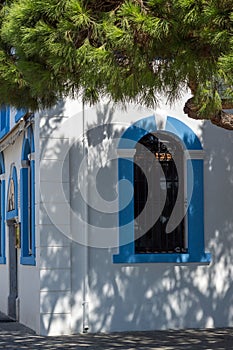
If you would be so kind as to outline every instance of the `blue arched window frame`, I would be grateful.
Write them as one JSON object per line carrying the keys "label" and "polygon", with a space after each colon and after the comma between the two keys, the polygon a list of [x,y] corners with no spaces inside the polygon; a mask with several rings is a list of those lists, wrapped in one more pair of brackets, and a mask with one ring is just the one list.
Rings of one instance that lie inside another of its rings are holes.
{"label": "blue arched window frame", "polygon": [[[14,219],[18,217],[18,185],[17,176],[17,172],[16,168],[14,164],[11,165],[11,170],[9,179],[8,184],[7,205],[6,220],[10,220]],[[11,180],[13,180],[14,188],[14,209],[12,210],[8,210],[8,204],[9,200],[10,188]]]}
{"label": "blue arched window frame", "polygon": [[[36,263],[35,233],[35,165],[34,154],[35,150],[34,145],[34,138],[33,131],[31,126],[29,126],[24,137],[22,148],[20,178],[21,195],[20,198],[21,224],[21,254],[20,263],[23,265],[35,265]],[[30,234],[31,246],[30,250],[29,243],[29,236]]]}
{"label": "blue arched window frame", "polygon": [[1,242],[0,249],[0,264],[4,264],[6,263],[5,250],[5,180],[4,175],[5,173],[4,156],[2,152],[0,154],[0,200],[1,198],[0,205],[1,205],[0,210],[0,214],[1,218],[0,223],[0,244]]}
{"label": "blue arched window frame", "polygon": [[113,256],[113,262],[126,264],[137,263],[159,263],[163,262],[172,263],[187,263],[191,262],[202,263],[209,263],[211,259],[211,255],[205,252],[204,235],[204,202],[203,169],[203,150],[200,141],[194,132],[185,124],[179,120],[168,116],[164,132],[172,135],[181,142],[186,152],[185,165],[186,170],[187,194],[190,198],[187,210],[187,231],[188,251],[185,253],[165,253],[143,254],[135,254],[134,239],[134,199],[132,194],[132,190],[134,183],[134,166],[133,159],[135,152],[136,143],[145,135],[152,132],[156,132],[156,125],[154,115],[140,120],[127,129],[123,134],[118,145],[118,172],[119,194],[119,253]]}

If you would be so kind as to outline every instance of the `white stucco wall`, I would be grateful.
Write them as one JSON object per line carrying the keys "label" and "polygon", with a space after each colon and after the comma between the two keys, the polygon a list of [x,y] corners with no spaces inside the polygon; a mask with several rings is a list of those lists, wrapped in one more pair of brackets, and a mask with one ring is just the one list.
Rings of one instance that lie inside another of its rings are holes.
{"label": "white stucco wall", "polygon": [[[131,106],[126,111],[101,105],[84,111],[86,129],[93,130],[89,131],[88,158],[88,175],[85,180],[88,187],[88,194],[87,201],[90,206],[95,206],[101,210],[100,200],[95,192],[95,184],[100,195],[107,201],[113,201],[117,196],[116,186],[117,182],[117,160],[107,162],[112,147],[113,155],[115,146],[111,140],[118,138],[126,127],[141,118],[154,114],[159,117],[162,122],[167,115],[180,119],[192,128],[202,141],[206,153],[205,158],[205,230],[206,250],[212,252],[212,261],[210,265],[188,264],[184,266],[172,264],[138,264],[134,266],[113,265],[112,260],[112,255],[117,252],[118,248],[108,248],[102,249],[93,247],[88,249],[88,269],[89,291],[88,295],[89,315],[89,332],[138,330],[175,328],[232,326],[233,320],[232,295],[233,279],[232,250],[233,223],[232,218],[233,194],[232,180],[233,158],[232,152],[233,136],[230,132],[216,127],[208,122],[204,123],[199,121],[191,120],[182,113],[182,103],[170,108],[161,106],[157,111],[148,110]],[[73,332],[80,332],[82,328],[82,289],[85,273],[84,258],[85,252],[83,246],[78,242],[82,241],[81,233],[84,227],[78,225],[77,217],[73,214],[71,222],[71,230],[74,240],[72,244],[72,298],[74,302],[72,308],[72,318]],[[71,201],[71,208],[82,216],[84,203],[79,189],[80,181],[80,160],[82,156],[81,143],[77,141],[70,153]],[[89,244],[93,246],[98,232],[97,225],[107,227],[117,223],[117,213],[109,215],[88,209],[89,222],[93,227],[89,227]],[[112,128],[103,127],[104,123],[112,123]],[[116,243],[118,239],[118,228],[115,232]],[[98,171],[97,177],[93,174]]]}
{"label": "white stucco wall", "polygon": [[40,300],[40,326],[39,333],[46,335],[70,334],[71,314],[71,255],[70,232],[70,213],[67,208],[67,201],[69,204],[70,189],[69,166],[69,157],[65,160],[69,150],[69,135],[67,127],[68,118],[61,103],[56,110],[50,111],[44,111],[36,116],[37,123],[36,127],[40,151],[37,156],[40,166],[40,170],[38,174],[38,180],[40,184],[38,196],[39,200],[37,204],[39,213],[38,217],[37,226],[40,237],[40,260],[39,264],[40,274],[40,284],[39,288]]}
{"label": "white stucco wall", "polygon": [[0,275],[1,281],[4,281],[4,284],[3,282],[1,283],[0,294],[0,309],[3,313],[7,314],[8,310],[8,302],[9,286],[7,282],[8,282],[8,266],[4,264],[5,265],[0,265]]}
{"label": "white stucco wall", "polygon": [[[29,266],[21,265],[20,262],[21,249],[18,248],[17,253],[18,263],[17,261],[18,277],[18,288],[19,310],[19,321],[33,329],[38,329],[39,311],[39,295],[38,291],[39,283],[39,277],[38,268],[34,266]],[[23,133],[21,133],[14,143],[9,145],[4,151],[5,169],[5,181],[6,185],[5,194],[6,195],[5,202],[7,206],[7,191],[10,174],[11,165],[14,164],[17,170],[18,190],[18,215],[19,221],[21,221],[20,204],[20,179],[21,157],[23,137]],[[6,223],[6,242],[5,246],[6,256],[6,265],[0,265],[0,277],[1,281],[0,294],[0,309],[7,314],[8,312],[9,279],[9,252],[8,227]],[[12,117],[11,119],[13,124]]]}
{"label": "white stucco wall", "polygon": [[[184,101],[172,107],[166,106],[164,101],[155,111],[131,105],[127,110],[110,104],[100,104],[92,108],[85,106],[84,112],[80,101],[68,101],[59,105],[54,109],[36,115],[35,135],[37,152],[36,159],[38,171],[36,175],[37,190],[36,201],[37,267],[29,306],[34,302],[33,312],[38,313],[41,321],[31,319],[31,327],[41,334],[55,335],[83,332],[83,325],[88,325],[90,332],[199,327],[229,326],[233,324],[232,290],[233,286],[232,254],[233,222],[232,216],[233,198],[233,157],[232,153],[233,137],[232,133],[203,122],[191,120],[181,112]],[[118,252],[117,205],[117,173],[116,144],[123,131],[134,122],[154,114],[162,127],[167,115],[180,119],[192,128],[202,141],[205,151],[205,230],[206,250],[212,252],[212,261],[209,266],[164,264],[141,264],[125,266],[112,263],[112,256]],[[102,249],[99,241],[100,227],[104,227],[107,231],[115,225],[112,244]],[[103,206],[102,199],[107,203],[115,200],[115,211],[110,215],[100,211]],[[21,277],[25,284],[31,271],[22,268]],[[27,305],[23,304],[22,319],[26,325]],[[0,276],[6,276],[6,267],[0,266]],[[7,288],[3,287],[0,293],[7,295]],[[21,287],[21,294],[26,296],[26,291]],[[3,312],[5,306],[0,297]],[[85,148],[83,148],[83,135],[85,140]],[[36,278],[40,275],[40,283]],[[90,205],[87,211],[86,204]]]}

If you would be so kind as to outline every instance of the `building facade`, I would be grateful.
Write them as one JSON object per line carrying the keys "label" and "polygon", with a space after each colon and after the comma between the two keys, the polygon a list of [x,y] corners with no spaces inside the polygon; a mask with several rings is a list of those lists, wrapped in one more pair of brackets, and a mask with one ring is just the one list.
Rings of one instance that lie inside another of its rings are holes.
{"label": "building facade", "polygon": [[184,115],[182,107],[187,96],[183,100],[169,108],[163,100],[156,111],[133,105],[125,107],[104,102],[90,108],[77,101],[63,101],[53,109],[31,114],[23,110],[18,111],[2,106],[0,122],[0,198],[1,207],[0,240],[0,310],[43,335],[74,334],[84,332],[111,332],[115,331],[218,327],[233,326],[233,134],[205,122],[192,120]]}

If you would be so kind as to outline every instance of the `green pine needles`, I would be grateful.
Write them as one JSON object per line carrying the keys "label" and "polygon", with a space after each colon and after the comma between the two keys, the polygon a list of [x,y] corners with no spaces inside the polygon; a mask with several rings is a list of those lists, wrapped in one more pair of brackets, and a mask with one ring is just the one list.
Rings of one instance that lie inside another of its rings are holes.
{"label": "green pine needles", "polygon": [[[233,0],[130,0],[106,1],[84,0],[11,0],[2,2],[0,16],[1,25],[0,48],[0,103],[6,103],[19,107],[29,107],[33,110],[54,105],[61,97],[81,95],[85,102],[95,103],[103,96],[109,96],[113,101],[136,102],[152,107],[156,105],[161,94],[166,95],[169,102],[173,102],[186,90],[191,89],[194,98],[186,103],[185,110],[189,117],[210,119],[222,127],[233,128],[228,116],[227,123],[223,122],[223,108],[231,106],[232,102],[233,70]],[[219,93],[219,86],[224,86],[224,92]]]}

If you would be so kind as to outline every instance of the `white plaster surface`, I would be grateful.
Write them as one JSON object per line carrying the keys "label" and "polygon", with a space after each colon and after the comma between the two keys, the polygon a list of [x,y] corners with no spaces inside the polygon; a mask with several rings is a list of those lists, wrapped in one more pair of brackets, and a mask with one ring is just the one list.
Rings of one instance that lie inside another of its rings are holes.
{"label": "white plaster surface", "polygon": [[[37,267],[31,266],[25,266],[20,264],[20,249],[18,249],[18,294],[20,311],[19,316],[20,322],[34,329],[39,329],[39,291],[40,287],[39,278],[39,271]],[[5,202],[7,206],[7,192],[11,166],[14,165],[17,171],[18,189],[18,200],[19,222],[21,217],[20,208],[20,179],[21,157],[23,137],[23,133],[15,140],[14,144],[8,146],[4,151],[5,171],[6,169],[5,176],[6,185],[5,194],[6,195]],[[9,255],[8,228],[6,223],[6,244],[5,248],[6,254],[6,265],[0,265],[0,277],[1,281],[0,290],[0,309],[7,314],[8,312],[9,279],[9,264],[8,266]],[[11,127],[14,127],[14,114],[11,114]]]}
{"label": "white plaster surface", "polygon": [[[105,332],[135,330],[146,330],[176,328],[196,328],[233,326],[233,243],[233,152],[233,134],[214,126],[209,123],[192,120],[183,114],[183,104],[188,96],[171,108],[163,100],[155,111],[132,105],[126,110],[118,106],[100,104],[82,111],[82,104],[78,101],[62,103],[55,109],[41,113],[35,125],[36,161],[37,172],[36,179],[36,221],[38,254],[37,259],[37,268],[20,266],[20,295],[21,321],[43,334],[57,335],[81,332],[83,324],[83,302],[88,302],[89,332]],[[206,250],[212,253],[212,261],[209,266],[164,264],[142,264],[126,266],[112,263],[112,256],[119,250],[110,244],[103,249],[95,247],[93,242],[99,241],[102,232],[114,234],[114,242],[118,241],[118,219],[117,206],[115,212],[109,213],[102,208],[113,208],[117,200],[117,163],[115,150],[119,138],[126,128],[138,120],[153,114],[162,129],[168,116],[175,117],[186,123],[201,139],[205,152],[205,234]],[[6,162],[6,180],[9,176],[10,164],[14,161],[19,171],[20,164],[22,136],[15,144],[4,153]],[[5,312],[8,287],[7,282],[0,289],[0,309]],[[88,169],[81,169],[80,165],[83,159],[83,121],[84,117],[85,141]],[[7,281],[8,264],[0,267],[0,279]],[[85,234],[85,202],[89,205],[87,215],[90,226]],[[81,243],[86,241],[93,244],[87,249]],[[43,188],[44,197],[40,197]],[[61,193],[60,188],[66,189]],[[86,194],[85,201],[82,193]]]}
{"label": "white plaster surface", "polygon": [[70,248],[71,247],[68,246],[64,247],[41,247],[40,250],[40,267],[41,269],[46,268],[53,269],[65,269],[70,268]]}
{"label": "white plaster surface", "polygon": [[71,317],[70,313],[60,313],[56,314],[56,313],[51,314],[51,313],[48,314],[44,313],[46,314],[41,314],[41,327],[40,332],[42,335],[55,336],[59,334],[62,335],[69,335],[71,332],[70,323],[71,325]]}
{"label": "white plaster surface", "polygon": [[19,269],[18,273],[19,289],[18,294],[20,301],[20,322],[29,327],[33,329],[38,329],[39,325],[39,291],[40,287],[39,276],[39,271],[38,267],[33,266],[29,266],[19,265],[18,268]]}
{"label": "white plaster surface", "polygon": [[39,217],[39,224],[47,225],[52,223],[56,225],[68,225],[70,224],[70,220],[69,215],[70,215],[69,211],[69,207],[64,203],[57,203],[53,202],[48,204],[47,207],[43,206],[47,203],[41,203],[40,208],[40,212],[38,213]]}
{"label": "white plaster surface", "polygon": [[41,160],[40,165],[40,180],[43,181],[51,181],[51,178],[53,182],[69,182],[69,159],[66,157],[65,159],[59,160],[46,160]]}
{"label": "white plaster surface", "polygon": [[[156,117],[160,112],[160,118],[164,118],[168,115],[178,118],[192,128],[196,134],[200,137],[206,151],[205,166],[205,232],[206,250],[213,254],[212,263],[208,266],[198,266],[198,264],[188,264],[184,266],[177,266],[173,264],[140,264],[132,266],[114,265],[112,261],[112,256],[118,249],[111,249],[89,248],[88,252],[89,306],[89,332],[100,332],[176,328],[232,326],[232,313],[229,308],[232,301],[232,246],[231,242],[233,231],[232,214],[233,198],[232,189],[233,158],[232,154],[233,138],[231,133],[215,127],[208,123],[188,119],[183,113],[181,104],[173,109],[166,106],[154,111]],[[107,215],[101,211],[101,204],[98,198],[99,193],[105,200],[112,202],[117,196],[116,188],[117,180],[117,164],[107,158],[111,153],[112,139],[119,136],[128,125],[144,117],[152,115],[152,111],[130,107],[127,111],[108,110],[99,105],[96,113],[94,108],[85,111],[86,128],[94,129],[89,147],[88,170],[87,180],[88,184],[89,224],[105,228],[117,224],[117,214]],[[76,301],[72,309],[74,317],[82,300],[80,289],[85,276],[83,272],[84,262],[80,256],[82,246],[74,242],[72,246],[73,265],[72,274],[72,291],[73,297]],[[75,149],[70,154],[71,167],[70,173],[74,186],[71,190],[70,204],[73,210],[82,216],[84,204],[79,189],[77,175],[81,156],[78,152],[78,141]],[[109,129],[102,126],[106,122],[117,122],[108,135]],[[75,217],[71,216],[71,234],[77,227]],[[90,242],[91,236],[98,235],[98,229],[88,228]],[[97,206],[97,211],[93,210],[93,206]],[[80,316],[77,322],[80,328]],[[94,192],[95,184],[98,191]],[[83,229],[80,224],[79,230]]]}
{"label": "white plaster surface", "polygon": [[66,291],[67,292],[59,292],[55,291],[51,292],[45,291],[47,292],[41,291],[40,294],[41,303],[40,307],[40,311],[42,314],[46,314],[52,313],[59,314],[70,313],[71,309],[71,302],[70,304],[71,297],[71,293]]}
{"label": "white plaster surface", "polygon": [[39,226],[40,232],[40,246],[43,247],[62,247],[69,246],[70,244],[70,238],[65,234],[62,232],[69,233],[70,233],[70,225],[59,225],[60,231],[55,225],[49,224],[51,225],[41,225]]}
{"label": "white plaster surface", "polygon": [[56,291],[70,291],[71,286],[70,283],[70,269],[68,268],[60,268],[62,269],[56,268],[45,268],[40,270],[40,290],[43,291],[49,291],[47,292]]}
{"label": "white plaster surface", "polygon": [[8,280],[8,266],[7,264],[5,265],[0,265],[0,277],[1,281],[0,290],[0,309],[3,313],[7,314],[8,310],[8,305],[7,300],[9,292],[9,286],[7,282]]}

